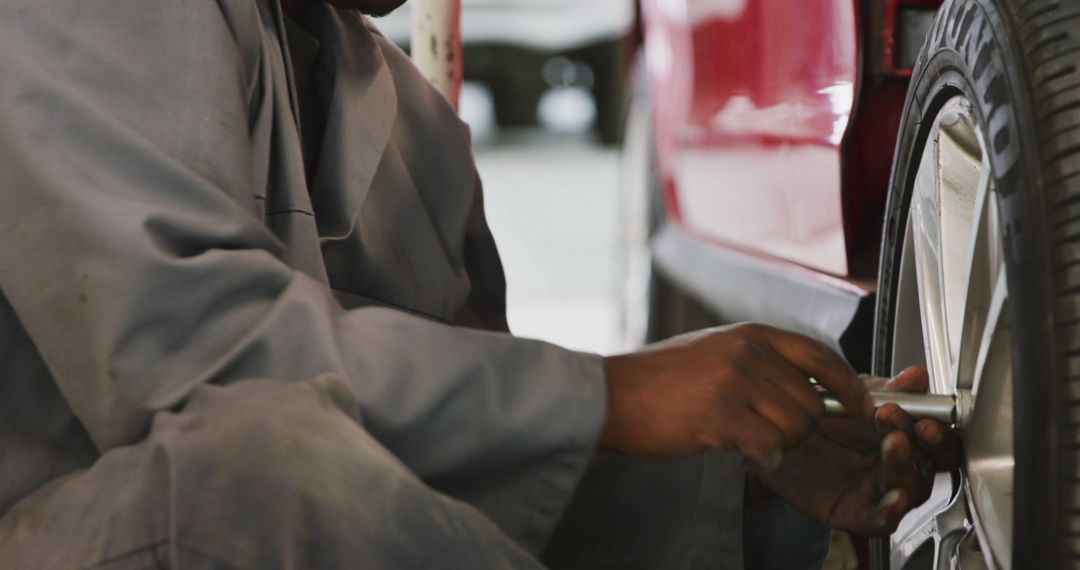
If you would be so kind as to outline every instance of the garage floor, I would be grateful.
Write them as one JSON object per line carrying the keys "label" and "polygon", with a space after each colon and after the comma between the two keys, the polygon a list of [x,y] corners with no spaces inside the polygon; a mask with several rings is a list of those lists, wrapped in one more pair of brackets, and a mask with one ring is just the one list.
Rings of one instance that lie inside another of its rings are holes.
{"label": "garage floor", "polygon": [[599,147],[588,130],[592,111],[591,102],[584,93],[567,91],[549,94],[540,108],[545,128],[500,131],[492,125],[490,96],[479,87],[468,85],[463,95],[462,114],[473,128],[477,163],[485,185],[487,217],[500,247],[507,273],[510,328],[518,335],[551,341],[574,349],[608,353],[620,347],[618,311],[618,190],[619,150]]}

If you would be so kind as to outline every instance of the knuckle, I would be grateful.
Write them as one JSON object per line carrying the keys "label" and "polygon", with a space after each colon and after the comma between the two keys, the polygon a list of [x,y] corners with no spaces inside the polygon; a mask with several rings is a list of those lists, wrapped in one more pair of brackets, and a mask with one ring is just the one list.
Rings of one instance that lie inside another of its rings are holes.
{"label": "knuckle", "polygon": [[784,447],[784,436],[778,431],[773,430],[762,434],[760,441],[762,451],[769,453],[782,450]]}
{"label": "knuckle", "polygon": [[696,440],[706,447],[711,448],[720,447],[720,436],[704,422],[694,422],[689,426],[690,432]]}
{"label": "knuckle", "polygon": [[809,357],[817,364],[821,366],[830,366],[835,364],[838,358],[834,351],[829,347],[817,341],[812,341],[809,346]]}
{"label": "knuckle", "polygon": [[751,337],[756,336],[761,333],[761,324],[750,322],[742,322],[744,323],[739,323],[733,326],[732,329],[741,336],[746,337]]}
{"label": "knuckle", "polygon": [[731,346],[729,352],[730,360],[738,362],[752,360],[757,358],[760,354],[760,349],[751,341],[741,339],[734,342]]}
{"label": "knuckle", "polygon": [[715,423],[707,421],[697,421],[691,428],[694,437],[706,448],[719,449],[732,449],[736,447],[732,434],[723,429],[719,429]]}
{"label": "knuckle", "polygon": [[801,436],[805,434],[808,434],[813,427],[814,423],[813,417],[806,411],[801,410],[791,414],[789,417],[790,430],[793,434]]}
{"label": "knuckle", "polygon": [[719,373],[710,381],[704,382],[698,395],[702,401],[714,404],[728,405],[743,398],[740,381],[741,373],[736,367],[729,364],[725,364],[720,367]]}
{"label": "knuckle", "polygon": [[747,322],[740,325],[743,330],[750,335],[759,337],[771,335],[775,330],[774,328],[768,325],[757,322]]}
{"label": "knuckle", "polygon": [[714,395],[720,400],[732,400],[742,406],[747,407],[760,398],[760,379],[746,367],[732,362],[725,367],[721,380],[715,383]]}
{"label": "knuckle", "polygon": [[727,436],[708,429],[707,431],[701,431],[698,435],[698,439],[705,448],[710,449],[714,449],[729,450],[735,447]]}
{"label": "knuckle", "polygon": [[754,402],[757,398],[756,389],[750,377],[741,372],[735,372],[733,375],[726,377],[724,381],[715,384],[709,396],[714,406],[721,406],[727,416],[741,415],[752,410]]}
{"label": "knuckle", "polygon": [[793,424],[791,428],[783,433],[779,440],[775,444],[775,449],[784,449],[796,446],[806,438],[810,432],[804,423],[801,422]]}
{"label": "knuckle", "polygon": [[819,418],[809,414],[807,414],[802,417],[802,421],[800,427],[800,437],[803,438],[807,437],[815,430],[817,422]]}

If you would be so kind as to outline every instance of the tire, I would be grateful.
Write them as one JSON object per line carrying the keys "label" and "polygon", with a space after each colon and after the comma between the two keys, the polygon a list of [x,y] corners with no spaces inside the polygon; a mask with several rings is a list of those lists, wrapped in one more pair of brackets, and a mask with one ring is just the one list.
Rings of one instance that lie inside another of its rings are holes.
{"label": "tire", "polygon": [[[901,340],[894,334],[910,309],[898,302],[905,271],[903,252],[907,237],[919,167],[935,121],[946,105],[958,97],[968,100],[990,167],[1002,247],[1011,331],[1012,437],[1015,459],[1013,479],[1011,559],[994,563],[1019,569],[1080,568],[1080,70],[1080,2],[1065,0],[946,0],[917,61],[906,103],[897,148],[884,229],[875,332],[873,369],[886,376],[904,365],[891,359]],[[890,568],[888,543],[877,542],[873,559],[875,568]]]}

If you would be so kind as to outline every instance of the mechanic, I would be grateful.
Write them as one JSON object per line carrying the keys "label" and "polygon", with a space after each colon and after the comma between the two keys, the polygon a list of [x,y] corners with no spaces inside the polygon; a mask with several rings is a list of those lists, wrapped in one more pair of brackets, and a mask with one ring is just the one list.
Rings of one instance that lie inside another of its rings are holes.
{"label": "mechanic", "polygon": [[[0,568],[536,568],[544,545],[553,564],[741,567],[746,543],[777,539],[775,532],[742,528],[757,497],[774,497],[816,521],[805,536],[781,535],[768,549],[808,548],[819,563],[822,524],[872,535],[885,534],[928,493],[933,467],[948,468],[957,443],[941,423],[913,421],[893,404],[874,411],[865,386],[840,356],[818,342],[777,329],[747,324],[696,333],[608,360],[506,335],[503,273],[486,220],[467,130],[400,51],[374,31],[360,13],[386,13],[404,0],[294,0],[233,0],[84,0],[6,0],[0,4],[0,161],[4,202],[0,216]],[[857,419],[822,421],[823,405],[810,377],[833,391]],[[926,390],[927,372],[913,368],[888,383],[893,390]],[[593,531],[594,552],[566,528]]]}

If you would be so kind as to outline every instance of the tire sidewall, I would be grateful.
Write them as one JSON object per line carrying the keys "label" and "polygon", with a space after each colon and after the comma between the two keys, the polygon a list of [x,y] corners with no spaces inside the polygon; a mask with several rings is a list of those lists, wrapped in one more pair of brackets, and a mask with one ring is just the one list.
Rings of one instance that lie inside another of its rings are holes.
{"label": "tire sidewall", "polygon": [[[884,227],[873,360],[875,374],[891,374],[890,349],[896,312],[895,295],[901,254],[915,175],[935,118],[948,100],[959,94],[971,102],[989,154],[1003,234],[1013,332],[1015,481],[1013,558],[1015,568],[1052,568],[1058,566],[1059,535],[1049,529],[1061,529],[1057,505],[1061,484],[1057,475],[1057,375],[1054,345],[1053,306],[1044,183],[1038,169],[1037,142],[1025,63],[1017,47],[1016,34],[998,0],[950,0],[944,4],[919,58],[907,98],[899,136]],[[878,568],[887,568],[888,547],[878,544],[874,563]]]}

